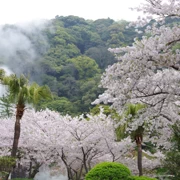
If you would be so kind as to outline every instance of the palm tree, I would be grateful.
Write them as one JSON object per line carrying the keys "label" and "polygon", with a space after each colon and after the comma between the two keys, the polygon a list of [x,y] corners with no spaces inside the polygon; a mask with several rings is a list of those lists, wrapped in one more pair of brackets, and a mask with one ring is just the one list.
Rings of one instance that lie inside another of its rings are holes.
{"label": "palm tree", "polygon": [[0,70],[0,79],[1,83],[7,87],[8,91],[8,98],[10,102],[16,104],[16,119],[14,129],[14,136],[12,149],[11,154],[12,157],[16,157],[17,149],[18,151],[18,146],[20,135],[20,122],[24,114],[25,109],[27,104],[30,104],[35,107],[40,101],[41,100],[46,99],[50,99],[52,98],[50,90],[47,86],[39,86],[39,85],[35,83],[29,84],[29,82],[27,78],[23,75],[22,74],[19,78],[14,74],[13,74],[9,76],[5,76],[3,70]]}
{"label": "palm tree", "polygon": [[[138,127],[135,131],[134,130],[131,134],[132,139],[135,140],[137,147],[137,163],[139,172],[139,176],[142,176],[143,175],[142,168],[142,150],[143,134],[144,130],[143,126],[138,126]],[[128,109],[126,113],[127,117],[129,115],[131,115],[130,121],[134,119],[133,118],[138,114],[138,111],[144,108],[145,108],[145,106],[141,104],[129,104],[128,107]]]}
{"label": "palm tree", "polygon": [[[138,111],[146,107],[142,104],[128,104],[127,106],[127,110],[125,111],[123,117],[124,115],[127,119],[126,123],[122,126],[122,125],[120,126],[116,129],[117,139],[120,140],[126,137],[127,137],[126,130],[127,126],[128,128],[128,123],[132,122],[135,117],[136,116],[138,115]],[[131,138],[136,142],[137,148],[137,164],[139,172],[139,176],[141,176],[143,175],[142,168],[142,148],[143,136],[144,130],[143,126],[138,126],[138,128],[134,131],[131,132]]]}

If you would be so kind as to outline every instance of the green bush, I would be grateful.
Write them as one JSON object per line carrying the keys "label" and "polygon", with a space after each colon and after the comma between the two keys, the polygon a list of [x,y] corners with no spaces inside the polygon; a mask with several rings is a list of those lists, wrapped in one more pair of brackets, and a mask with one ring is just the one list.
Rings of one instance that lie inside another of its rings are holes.
{"label": "green bush", "polygon": [[12,168],[14,166],[15,166],[16,163],[16,159],[12,157],[6,156],[1,156],[0,159],[0,180],[2,178],[3,179],[7,176],[9,172]]}
{"label": "green bush", "polygon": [[128,180],[156,180],[158,179],[154,178],[143,176],[131,176],[131,178],[130,176]]}
{"label": "green bush", "polygon": [[170,179],[175,180],[179,180],[180,178],[180,147],[180,122],[177,122],[176,124],[172,126],[173,132],[173,134],[171,138],[172,146],[169,152],[167,152],[166,157],[166,158],[163,163],[163,168],[167,171],[163,174],[171,175],[174,176]]}
{"label": "green bush", "polygon": [[113,162],[105,162],[98,164],[93,168],[86,174],[85,180],[127,180],[128,178],[131,174],[130,170],[124,165],[119,163]]}
{"label": "green bush", "polygon": [[1,157],[0,158],[0,171],[8,171],[15,165],[16,161],[16,159],[12,157],[7,156],[3,156]]}

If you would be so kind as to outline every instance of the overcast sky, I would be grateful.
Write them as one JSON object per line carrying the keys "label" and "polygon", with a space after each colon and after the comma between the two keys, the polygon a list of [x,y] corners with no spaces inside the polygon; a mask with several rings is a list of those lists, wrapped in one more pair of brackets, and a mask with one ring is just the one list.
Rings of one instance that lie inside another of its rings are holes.
{"label": "overcast sky", "polygon": [[115,20],[122,20],[120,19],[129,20],[135,20],[138,16],[136,12],[132,12],[129,8],[130,7],[138,6],[141,2],[144,2],[144,0],[1,0],[0,13],[0,24],[13,24],[32,21],[42,19],[53,19],[56,15],[63,16],[73,15],[85,18],[86,19],[91,19],[93,20],[103,18],[111,18]]}

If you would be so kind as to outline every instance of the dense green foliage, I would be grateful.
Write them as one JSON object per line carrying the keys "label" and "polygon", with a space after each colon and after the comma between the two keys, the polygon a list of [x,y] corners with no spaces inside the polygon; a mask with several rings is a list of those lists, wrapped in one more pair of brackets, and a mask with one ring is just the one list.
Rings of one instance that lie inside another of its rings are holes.
{"label": "dense green foliage", "polygon": [[0,171],[7,171],[7,172],[15,165],[16,161],[16,159],[12,157],[8,157],[4,156],[6,157],[0,157]]}
{"label": "dense green foliage", "polygon": [[9,100],[3,95],[4,96],[0,97],[0,117],[2,118],[9,117],[13,115],[13,107]]}
{"label": "dense green foliage", "polygon": [[175,177],[171,178],[175,180],[180,179],[180,169],[179,171],[180,163],[180,123],[175,124],[173,127],[172,126],[174,133],[174,134],[172,138],[173,147],[172,148],[166,155],[166,158],[164,162],[164,168],[166,172],[166,174],[172,175]]}
{"label": "dense green foliage", "polygon": [[[92,108],[91,104],[103,90],[98,87],[101,75],[106,67],[113,64],[116,60],[113,54],[108,51],[108,47],[113,47],[124,46],[132,44],[133,40],[137,35],[133,27],[128,29],[125,27],[130,23],[125,21],[119,21],[117,22],[111,19],[100,19],[93,21],[74,16],[69,16],[65,17],[61,16],[56,16],[55,18],[42,25],[34,26],[21,27],[13,25],[7,25],[3,26],[2,31],[9,36],[9,34],[23,39],[23,48],[18,48],[15,52],[15,50],[7,56],[0,55],[0,65],[6,65],[18,75],[23,74],[30,77],[30,80],[34,81],[41,85],[48,85],[55,96],[54,100],[46,102],[45,101],[41,102],[42,106],[58,111],[64,114],[68,113],[72,115],[75,115],[88,112]],[[31,44],[27,51],[26,44]]]}
{"label": "dense green foliage", "polygon": [[4,179],[12,168],[14,166],[15,166],[16,163],[16,159],[12,157],[7,156],[4,156],[0,157],[0,179],[3,178]]}
{"label": "dense green foliage", "polygon": [[[117,61],[113,54],[108,51],[108,48],[131,45],[135,37],[141,38],[142,35],[137,34],[134,27],[126,28],[129,23],[125,20],[115,21],[109,18],[105,19],[92,20],[88,20],[75,16],[56,16],[56,17],[43,23],[25,26],[8,25],[2,26],[1,30],[3,35],[3,38],[7,36],[7,40],[9,44],[7,47],[7,52],[0,51],[0,66],[3,65],[8,66],[18,76],[22,74],[41,85],[48,85],[55,96],[54,100],[46,102],[44,101],[40,103],[44,108],[47,107],[51,109],[56,110],[64,114],[69,113],[67,114],[75,115],[88,112],[93,107],[90,103],[96,99],[103,91],[103,89],[98,88],[100,78],[106,67]],[[166,21],[170,26],[173,25],[172,20]],[[180,46],[177,44],[172,48],[176,49]],[[18,38],[18,44],[16,41]]]}
{"label": "dense green foliage", "polygon": [[119,163],[113,162],[105,162],[98,164],[88,172],[85,178],[87,180],[127,180],[131,173],[129,169],[124,165]]}

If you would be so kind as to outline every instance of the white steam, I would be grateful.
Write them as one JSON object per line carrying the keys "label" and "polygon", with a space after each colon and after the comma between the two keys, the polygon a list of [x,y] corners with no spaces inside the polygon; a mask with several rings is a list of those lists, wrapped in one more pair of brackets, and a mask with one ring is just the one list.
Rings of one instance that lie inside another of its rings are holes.
{"label": "white steam", "polygon": [[31,57],[33,59],[35,55],[35,53],[32,47],[32,45],[28,38],[19,31],[21,30],[15,27],[4,27],[0,29],[0,40],[1,38],[0,45],[0,53],[1,57],[8,58],[12,58],[12,62],[14,61],[13,56],[15,56],[18,52],[19,51],[26,51],[30,52],[28,53]]}
{"label": "white steam", "polygon": [[[46,34],[42,33],[45,28],[47,27],[47,23],[44,21],[40,21],[42,22],[31,22],[31,24],[8,25],[0,26],[0,66],[4,65],[10,68],[14,73],[18,75],[23,74],[31,78],[31,80],[36,81],[34,73],[35,71],[39,72],[40,70],[35,69],[36,67],[37,62],[41,57],[47,50],[49,46],[48,45],[47,41]],[[33,75],[34,77],[30,76]]]}
{"label": "white steam", "polygon": [[36,175],[34,179],[35,180],[68,180],[68,178],[60,174],[55,176],[51,176],[50,169],[46,166],[44,165],[40,167],[39,171]]}

